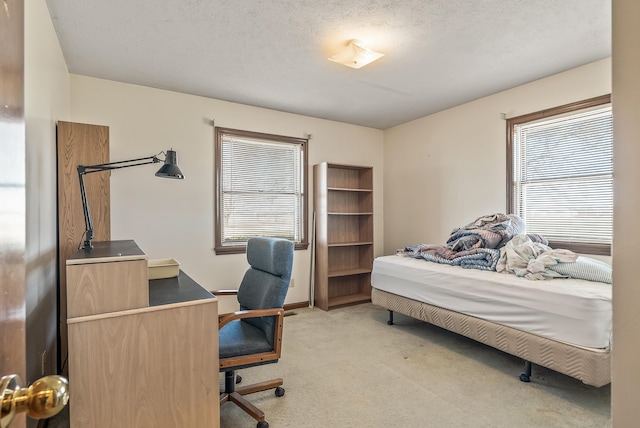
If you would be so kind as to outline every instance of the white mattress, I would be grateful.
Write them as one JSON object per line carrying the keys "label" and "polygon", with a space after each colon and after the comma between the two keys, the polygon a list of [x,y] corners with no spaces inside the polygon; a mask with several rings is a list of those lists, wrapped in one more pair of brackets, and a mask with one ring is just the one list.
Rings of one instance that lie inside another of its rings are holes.
{"label": "white mattress", "polygon": [[558,279],[534,281],[508,274],[464,268],[393,255],[375,258],[371,281],[374,288],[423,302],[552,339],[584,347],[609,349],[611,343],[612,311],[611,297],[612,289],[610,284],[576,279]]}

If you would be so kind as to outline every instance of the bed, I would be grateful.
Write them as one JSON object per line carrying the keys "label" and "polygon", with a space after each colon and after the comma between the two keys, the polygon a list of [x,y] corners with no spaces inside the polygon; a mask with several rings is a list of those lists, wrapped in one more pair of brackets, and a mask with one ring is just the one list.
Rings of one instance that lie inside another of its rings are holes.
{"label": "bed", "polygon": [[536,281],[510,274],[486,270],[470,269],[397,255],[377,257],[374,262],[371,280],[372,286],[372,303],[389,310],[389,324],[393,324],[393,313],[397,312],[433,324],[521,358],[525,361],[525,372],[519,376],[522,381],[530,381],[531,362],[578,379],[586,384],[599,387],[609,384],[611,380],[610,360],[611,338],[611,283],[570,278],[542,280]]}

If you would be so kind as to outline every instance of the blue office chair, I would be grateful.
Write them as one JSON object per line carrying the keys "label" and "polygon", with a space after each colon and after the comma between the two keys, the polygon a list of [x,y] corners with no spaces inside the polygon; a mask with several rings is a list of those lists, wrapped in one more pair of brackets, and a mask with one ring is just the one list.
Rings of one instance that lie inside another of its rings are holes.
{"label": "blue office chair", "polygon": [[225,387],[220,396],[220,406],[230,400],[258,421],[257,428],[268,428],[264,412],[256,407],[243,397],[244,395],[275,388],[275,396],[282,397],[285,392],[281,378],[252,385],[235,388],[241,379],[235,372],[239,369],[277,362],[281,355],[281,348],[284,312],[283,307],[291,276],[294,247],[292,242],[284,239],[259,237],[250,239],[247,244],[246,252],[249,265],[238,290],[223,290],[211,291],[215,296],[236,294],[240,307],[239,311],[219,317],[219,370],[225,373]]}

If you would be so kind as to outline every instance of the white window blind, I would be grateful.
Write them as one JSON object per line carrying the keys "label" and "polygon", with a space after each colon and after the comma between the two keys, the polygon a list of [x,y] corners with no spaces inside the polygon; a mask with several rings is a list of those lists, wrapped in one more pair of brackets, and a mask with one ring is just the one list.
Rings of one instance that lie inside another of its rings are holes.
{"label": "white window blind", "polygon": [[221,246],[233,246],[244,245],[249,238],[256,236],[282,237],[299,244],[304,238],[304,160],[304,146],[298,143],[274,142],[258,139],[223,134],[221,144],[221,190],[219,217],[221,240]]}
{"label": "white window blind", "polygon": [[513,125],[512,194],[513,211],[525,220],[528,233],[538,233],[557,244],[611,244],[613,220],[612,114],[610,105],[578,111],[564,115]]}

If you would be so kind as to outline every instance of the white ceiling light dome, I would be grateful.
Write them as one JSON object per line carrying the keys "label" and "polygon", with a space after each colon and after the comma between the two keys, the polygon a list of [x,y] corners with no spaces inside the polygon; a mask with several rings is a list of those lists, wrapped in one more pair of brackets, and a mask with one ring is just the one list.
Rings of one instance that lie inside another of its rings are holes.
{"label": "white ceiling light dome", "polygon": [[384,54],[375,51],[365,46],[361,41],[353,39],[348,41],[344,47],[338,52],[328,59],[352,68],[358,69],[384,56]]}

